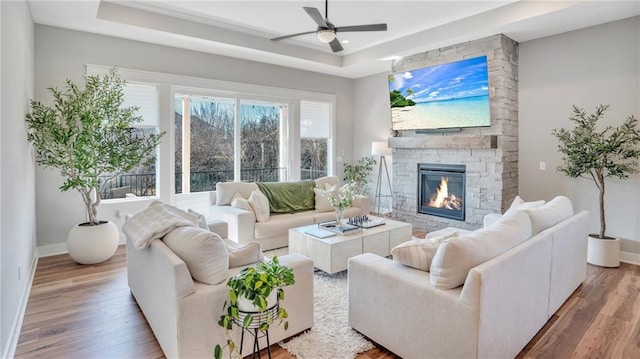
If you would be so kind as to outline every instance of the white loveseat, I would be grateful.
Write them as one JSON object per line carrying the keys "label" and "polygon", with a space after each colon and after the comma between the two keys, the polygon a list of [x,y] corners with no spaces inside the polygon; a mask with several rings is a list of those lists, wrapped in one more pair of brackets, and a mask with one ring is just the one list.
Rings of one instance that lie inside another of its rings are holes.
{"label": "white loveseat", "polygon": [[[251,211],[230,206],[234,195],[238,193],[248,199],[253,191],[259,188],[254,182],[219,182],[216,187],[216,191],[211,191],[211,206],[209,212],[209,218],[220,219],[228,223],[228,239],[240,243],[245,243],[256,241],[260,244],[262,249],[266,250],[288,246],[288,229],[332,220],[336,217],[333,210],[322,210],[317,205],[315,210],[302,211],[300,212],[271,214],[269,220],[265,222],[257,222],[255,214]],[[345,210],[345,218],[360,215],[368,214],[370,210],[370,199],[366,197],[360,197],[353,201],[353,205]],[[317,187],[324,187],[325,183],[333,186],[338,185],[339,179],[335,176],[329,176],[314,180]]]}
{"label": "white loveseat", "polygon": [[[215,285],[205,284],[193,279],[184,261],[179,257],[161,240],[153,240],[147,248],[141,250],[135,248],[135,244],[127,236],[127,271],[129,287],[167,358],[212,358],[215,345],[226,343],[225,330],[216,323],[222,312],[223,304],[228,298],[228,290],[225,280]],[[272,326],[269,331],[271,345],[272,344],[310,328],[313,324],[313,261],[296,253],[279,257],[280,263],[294,269],[296,284],[285,287],[285,299],[283,303],[289,314],[289,327],[286,332],[282,326]],[[252,340],[245,340],[243,354],[251,353]],[[243,267],[229,269],[229,277],[238,274]],[[239,344],[240,333],[236,327],[232,334]],[[261,348],[266,346],[264,337],[260,342]]]}
{"label": "white loveseat", "polygon": [[[523,227],[528,227],[531,235],[519,244],[469,270],[463,285],[450,289],[436,289],[430,282],[434,282],[434,265],[439,265],[440,246],[431,265],[431,272],[415,269],[373,254],[362,254],[349,260],[349,324],[358,331],[403,358],[514,358],[586,278],[587,228],[587,211],[571,215],[546,228],[539,218],[532,220],[526,214]],[[491,232],[495,224],[481,230],[486,236],[483,240],[504,240],[499,233]],[[552,219],[542,213],[542,222],[549,224]],[[458,242],[459,246],[465,240],[463,235]]]}

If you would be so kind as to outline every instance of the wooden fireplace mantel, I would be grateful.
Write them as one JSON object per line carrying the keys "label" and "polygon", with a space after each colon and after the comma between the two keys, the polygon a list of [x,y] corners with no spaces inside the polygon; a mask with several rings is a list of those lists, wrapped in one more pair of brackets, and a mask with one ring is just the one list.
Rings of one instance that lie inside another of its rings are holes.
{"label": "wooden fireplace mantel", "polygon": [[410,148],[427,149],[467,149],[471,148],[476,149],[492,149],[497,148],[497,135],[476,135],[472,136],[418,136],[396,137],[391,137],[387,140],[390,148],[402,148],[406,149]]}

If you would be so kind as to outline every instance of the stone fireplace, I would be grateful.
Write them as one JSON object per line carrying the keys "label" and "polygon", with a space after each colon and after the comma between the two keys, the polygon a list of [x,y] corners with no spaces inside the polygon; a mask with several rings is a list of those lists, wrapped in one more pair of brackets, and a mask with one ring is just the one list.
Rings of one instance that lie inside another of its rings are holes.
{"label": "stone fireplace", "polygon": [[[491,127],[464,128],[457,132],[449,132],[421,134],[414,131],[399,131],[398,136],[389,138],[389,144],[393,151],[393,215],[399,220],[411,223],[415,229],[429,232],[449,226],[474,230],[482,226],[484,216],[489,213],[501,213],[518,193],[518,44],[502,34],[489,37],[406,57],[394,62],[391,72],[395,73],[480,56],[486,56],[489,73],[489,87]],[[449,208],[444,209],[429,206],[434,192],[446,186],[448,192],[446,201]],[[431,168],[425,183],[420,173],[429,164]],[[441,175],[434,172],[443,169],[454,169],[453,174]],[[462,177],[454,172],[463,168]],[[431,194],[420,193],[426,187]],[[446,185],[442,185],[442,177],[447,178]],[[451,210],[457,206],[461,206],[460,210]]]}
{"label": "stone fireplace", "polygon": [[418,166],[418,187],[417,198],[418,202],[417,207],[419,213],[457,220],[464,221],[465,217],[465,207],[464,203],[465,191],[465,165],[431,164],[420,163]]}

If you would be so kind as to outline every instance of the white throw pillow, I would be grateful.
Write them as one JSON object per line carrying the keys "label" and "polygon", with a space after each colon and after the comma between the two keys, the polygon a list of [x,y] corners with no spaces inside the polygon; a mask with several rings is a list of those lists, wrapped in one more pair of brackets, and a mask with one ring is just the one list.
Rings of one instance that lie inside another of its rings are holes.
{"label": "white throw pillow", "polygon": [[207,284],[217,284],[222,282],[228,277],[229,263],[229,256],[225,245],[220,236],[215,233],[196,227],[178,227],[164,236],[163,241],[174,253],[184,261],[191,275],[194,279]]}
{"label": "white throw pillow", "polygon": [[529,202],[525,202],[520,196],[516,196],[509,209],[506,210],[504,214],[505,215],[509,214],[516,210],[524,210],[532,208],[537,208],[543,206],[546,202],[543,200]]}
{"label": "white throw pillow", "polygon": [[543,206],[536,208],[531,208],[526,210],[531,220],[532,226],[532,230],[534,235],[570,217],[574,214],[572,204],[569,198],[562,196],[557,196]]}
{"label": "white throw pillow", "polygon": [[155,200],[150,203],[149,207],[156,206],[154,205],[159,205],[163,206],[168,210],[174,214],[192,222],[193,224],[197,226],[199,225],[197,216],[181,209],[175,206],[168,204],[165,203],[159,200]]}
{"label": "white throw pillow", "polygon": [[327,196],[325,194],[323,189],[319,188],[314,188],[315,198],[315,209],[318,211],[323,212],[327,212],[332,211],[335,209],[334,208],[330,203]]}
{"label": "white throw pillow", "polygon": [[207,222],[207,220],[205,216],[191,209],[188,209],[187,213],[196,217],[198,226],[201,228],[208,230],[209,228]]}
{"label": "white throw pillow", "polygon": [[234,268],[243,266],[261,261],[265,258],[258,242],[251,242],[244,245],[241,245],[235,242],[229,240],[225,240],[225,242],[229,256],[229,268]]}
{"label": "white throw pillow", "polygon": [[433,286],[439,289],[450,289],[463,285],[469,271],[474,267],[507,251],[531,237],[531,223],[526,211],[515,211],[512,213],[504,216],[493,225],[485,229],[480,229],[465,235],[445,240],[438,249],[433,259],[430,270],[431,274],[430,279]]}
{"label": "white throw pillow", "polygon": [[270,211],[268,198],[258,189],[256,189],[250,194],[248,201],[255,215],[257,222],[267,222],[270,217]]}
{"label": "white throw pillow", "polygon": [[432,260],[440,244],[447,239],[457,237],[459,233],[455,232],[451,232],[446,234],[427,239],[428,238],[422,239],[414,237],[412,240],[404,242],[393,248],[391,252],[394,261],[410,267],[428,272],[431,266]]}
{"label": "white throw pillow", "polygon": [[233,197],[231,201],[231,206],[237,208],[253,212],[253,210],[247,199],[243,197],[240,193],[236,192]]}

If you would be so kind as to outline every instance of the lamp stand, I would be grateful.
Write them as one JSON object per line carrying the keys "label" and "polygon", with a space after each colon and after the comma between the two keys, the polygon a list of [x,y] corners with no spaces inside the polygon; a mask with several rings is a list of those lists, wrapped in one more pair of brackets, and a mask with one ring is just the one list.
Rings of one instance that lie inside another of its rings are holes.
{"label": "lamp stand", "polygon": [[[390,179],[387,167],[385,156],[381,155],[380,157],[379,168],[377,179],[377,183],[376,190],[374,198],[374,212],[377,214],[381,214],[380,209],[380,203],[382,198],[392,198],[392,193]],[[387,183],[389,191],[389,194],[381,194],[382,182],[382,172],[384,166],[384,170],[386,177]]]}

